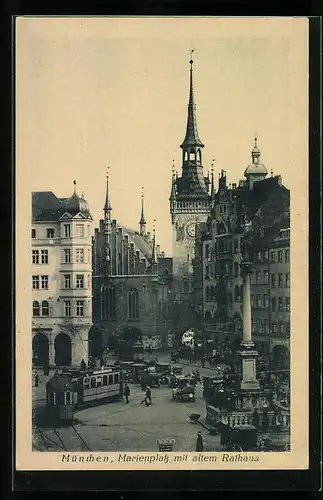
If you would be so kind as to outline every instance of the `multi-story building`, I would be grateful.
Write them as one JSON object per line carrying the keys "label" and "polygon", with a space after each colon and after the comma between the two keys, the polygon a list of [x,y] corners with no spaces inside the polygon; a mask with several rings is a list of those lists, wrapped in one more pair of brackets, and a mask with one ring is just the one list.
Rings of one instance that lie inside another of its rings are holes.
{"label": "multi-story building", "polygon": [[121,225],[111,217],[112,210],[109,197],[109,184],[107,179],[107,191],[104,209],[104,219],[100,220],[99,228],[95,229],[93,244],[93,317],[94,325],[90,333],[90,356],[99,357],[115,338],[134,341],[142,341],[145,347],[157,348],[168,343],[168,336],[172,331],[172,322],[173,318],[171,281],[172,277],[172,259],[165,256],[156,243],[155,233],[146,232],[146,223],[144,215],[142,196],[142,208],[138,231],[126,228]]}
{"label": "multi-story building", "polygon": [[289,220],[284,227],[277,228],[278,235],[271,240],[269,244],[269,265],[270,287],[270,313],[269,317],[270,329],[270,336],[273,353],[273,359],[276,359],[277,365],[285,367],[289,365],[289,348],[290,326],[290,237]]}
{"label": "multi-story building", "polygon": [[267,169],[260,161],[260,153],[256,140],[252,153],[252,162],[245,171],[246,180],[227,186],[226,172],[222,170],[219,176],[218,191],[212,189],[212,212],[205,228],[196,239],[196,250],[195,269],[203,269],[202,283],[200,287],[204,290],[202,306],[204,321],[204,331],[206,336],[220,342],[234,342],[242,336],[242,278],[240,265],[242,257],[242,239],[246,228],[253,257],[253,265],[251,279],[251,294],[253,338],[260,352],[267,356],[274,346],[271,340],[271,318],[270,314],[271,292],[269,249],[277,230],[286,224],[286,217],[289,217],[289,191],[284,187],[280,176],[267,177]]}
{"label": "multi-story building", "polygon": [[32,225],[31,230],[32,256],[32,306],[33,364],[43,366],[79,366],[82,359],[88,360],[88,336],[92,320],[92,219],[87,201],[76,194],[76,184],[71,198],[57,198],[53,192],[32,192]]}

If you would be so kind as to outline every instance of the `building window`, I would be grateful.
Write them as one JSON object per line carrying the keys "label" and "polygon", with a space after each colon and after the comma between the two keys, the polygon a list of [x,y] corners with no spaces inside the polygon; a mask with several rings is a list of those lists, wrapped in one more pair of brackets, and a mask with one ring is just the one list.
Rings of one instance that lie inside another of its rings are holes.
{"label": "building window", "polygon": [[290,334],[290,322],[287,322],[286,325],[286,334]]}
{"label": "building window", "polygon": [[251,306],[252,308],[255,307],[255,298],[253,294],[250,295],[251,299]]}
{"label": "building window", "polygon": [[40,305],[38,301],[33,301],[33,316],[40,316]]}
{"label": "building window", "polygon": [[290,286],[290,273],[286,273],[285,279],[286,283],[286,288],[289,288]]}
{"label": "building window", "polygon": [[36,238],[36,229],[32,228],[34,229],[31,229],[31,238],[34,239]]}
{"label": "building window", "polygon": [[280,323],[279,326],[279,332],[280,334],[284,334],[284,323]]}
{"label": "building window", "polygon": [[271,251],[271,262],[272,264],[276,263],[276,253],[275,251]]}
{"label": "building window", "polygon": [[55,230],[52,228],[47,228],[46,233],[47,231],[47,238],[53,238],[55,233]]}
{"label": "building window", "polygon": [[33,275],[32,278],[32,288],[35,289],[39,289],[39,276]]}
{"label": "building window", "polygon": [[286,312],[290,312],[290,297],[286,297],[285,300],[286,301],[285,304],[285,310]]}
{"label": "building window", "polygon": [[257,294],[256,299],[257,297],[257,308],[262,308],[262,296],[261,294]]}
{"label": "building window", "polygon": [[242,294],[241,292],[242,288],[240,289],[241,288],[237,285],[236,284],[234,291],[234,298],[235,302],[241,302],[242,300]]}
{"label": "building window", "polygon": [[263,259],[266,263],[268,260],[268,250],[266,251],[264,251],[263,255]]}
{"label": "building window", "polygon": [[290,251],[291,250],[287,249],[285,251],[285,263],[289,263],[290,261]]}
{"label": "building window", "polygon": [[76,277],[76,288],[79,289],[83,289],[84,287],[84,275],[82,274],[77,274]]}
{"label": "building window", "polygon": [[65,274],[64,277],[64,288],[66,289],[70,289],[71,287],[71,275],[69,274]]}
{"label": "building window", "polygon": [[269,333],[269,321],[270,320],[266,319],[264,321],[264,333],[267,334]]}
{"label": "building window", "polygon": [[264,308],[268,308],[269,306],[269,297],[266,293],[263,298],[263,303],[264,301],[263,306]]}
{"label": "building window", "polygon": [[259,319],[259,333],[263,334],[264,332],[264,321],[261,319]]}
{"label": "building window", "polygon": [[84,316],[84,301],[82,300],[77,300],[76,303],[76,316]]}
{"label": "building window", "polygon": [[268,284],[269,279],[269,275],[268,271],[264,271],[263,276],[264,280],[264,284]]}
{"label": "building window", "polygon": [[35,264],[39,264],[39,250],[32,250],[32,263]]}
{"label": "building window", "polygon": [[236,254],[239,250],[239,241],[240,240],[236,239],[234,241],[234,251]]}
{"label": "building window", "polygon": [[262,273],[259,271],[257,271],[256,274],[256,283],[258,284],[262,284]]}
{"label": "building window", "polygon": [[210,254],[209,249],[209,245],[206,245],[205,248],[205,258],[208,259],[209,259],[209,252]]}
{"label": "building window", "polygon": [[276,323],[272,323],[271,328],[272,326],[272,333],[275,333],[273,334],[277,333],[277,324]]}
{"label": "building window", "polygon": [[42,316],[49,316],[49,305],[48,301],[42,301]]}
{"label": "building window", "polygon": [[279,312],[283,312],[284,310],[284,305],[283,303],[284,299],[283,297],[279,297],[278,302],[278,308]]}
{"label": "building window", "polygon": [[71,250],[69,249],[64,249],[64,262],[67,263],[71,263]]}
{"label": "building window", "polygon": [[271,302],[271,306],[272,312],[276,312],[276,297],[272,297]]}
{"label": "building window", "polygon": [[48,250],[41,250],[41,264],[48,264]]}
{"label": "building window", "polygon": [[252,319],[252,333],[255,334],[257,333],[258,325],[258,321],[256,319]]}
{"label": "building window", "polygon": [[239,275],[239,265],[236,261],[234,264],[234,273],[235,277],[238,277]]}
{"label": "building window", "polygon": [[116,319],[116,291],[114,286],[110,285],[106,290],[105,288],[105,318],[108,319],[112,320]]}
{"label": "building window", "polygon": [[64,227],[64,237],[66,238],[70,238],[71,234],[71,228],[70,224],[65,224]]}
{"label": "building window", "polygon": [[65,300],[64,303],[64,310],[65,316],[70,317],[71,315],[71,301],[69,300]]}
{"label": "building window", "polygon": [[77,248],[76,251],[76,262],[79,263],[84,263],[84,249]]}
{"label": "building window", "polygon": [[262,252],[260,251],[258,251],[256,255],[256,260],[261,261],[262,261]]}
{"label": "building window", "polygon": [[76,236],[80,238],[83,238],[85,233],[84,230],[84,224],[76,224]]}
{"label": "building window", "polygon": [[277,281],[276,278],[276,274],[272,274],[271,277],[271,286],[272,288],[276,288]]}
{"label": "building window", "polygon": [[131,319],[138,319],[139,317],[139,294],[137,289],[133,289],[128,291],[128,318]]}
{"label": "building window", "polygon": [[279,250],[278,253],[278,263],[282,263],[283,261],[283,254],[282,250]]}
{"label": "building window", "polygon": [[48,275],[45,275],[41,276],[41,288],[44,289],[48,289]]}
{"label": "building window", "polygon": [[284,274],[280,273],[278,275],[278,286],[279,288],[283,288],[284,286],[283,275]]}

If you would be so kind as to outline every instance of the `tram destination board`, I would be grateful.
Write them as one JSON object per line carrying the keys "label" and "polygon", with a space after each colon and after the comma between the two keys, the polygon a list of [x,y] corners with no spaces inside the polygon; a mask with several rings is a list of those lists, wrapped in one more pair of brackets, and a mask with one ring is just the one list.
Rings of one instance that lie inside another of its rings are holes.
{"label": "tram destination board", "polygon": [[158,448],[159,448],[159,452],[171,452],[173,451],[173,447],[175,443],[175,440],[173,439],[159,439],[161,440],[157,440]]}

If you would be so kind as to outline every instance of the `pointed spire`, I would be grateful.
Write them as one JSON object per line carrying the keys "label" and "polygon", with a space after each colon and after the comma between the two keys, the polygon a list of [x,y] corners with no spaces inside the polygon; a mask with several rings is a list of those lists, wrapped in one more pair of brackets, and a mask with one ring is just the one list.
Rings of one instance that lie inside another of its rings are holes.
{"label": "pointed spire", "polygon": [[252,161],[253,163],[257,163],[259,159],[260,155],[260,151],[258,147],[257,140],[257,134],[255,134],[255,138],[254,147],[252,151]]}
{"label": "pointed spire", "polygon": [[215,195],[214,194],[214,169],[215,159],[212,159],[211,170],[211,196]]}
{"label": "pointed spire", "polygon": [[175,163],[173,159],[172,170],[172,184],[171,191],[170,200],[174,200],[176,197],[176,180],[177,176],[175,170]]}
{"label": "pointed spire", "polygon": [[140,228],[140,234],[143,235],[145,234],[145,229],[146,223],[144,215],[144,189],[142,186],[141,203],[141,217],[139,222]]}
{"label": "pointed spire", "polygon": [[109,171],[110,167],[107,167],[106,184],[106,198],[104,208],[104,213],[110,217],[110,213],[112,209],[109,198]]}
{"label": "pointed spire", "polygon": [[76,196],[77,195],[76,190],[76,180],[73,181],[74,189],[73,195]]}
{"label": "pointed spire", "polygon": [[193,55],[194,49],[191,49],[191,58],[189,62],[190,64],[190,89],[189,96],[188,113],[186,134],[185,138],[180,148],[191,147],[189,146],[198,147],[204,147],[204,146],[199,137],[197,128],[196,115],[196,107],[194,99],[193,82],[193,61],[192,57]]}
{"label": "pointed spire", "polygon": [[156,250],[156,239],[155,228],[155,224],[156,220],[154,220],[153,223],[153,240],[152,257],[151,262],[153,265],[158,264],[158,262]]}

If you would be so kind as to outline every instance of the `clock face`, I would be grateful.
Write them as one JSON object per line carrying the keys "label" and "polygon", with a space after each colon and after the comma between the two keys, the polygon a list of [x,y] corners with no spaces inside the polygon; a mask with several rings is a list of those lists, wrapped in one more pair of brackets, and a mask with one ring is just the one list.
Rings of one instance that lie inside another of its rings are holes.
{"label": "clock face", "polygon": [[191,238],[193,238],[195,237],[196,223],[194,222],[189,222],[186,227],[186,231],[187,235]]}

